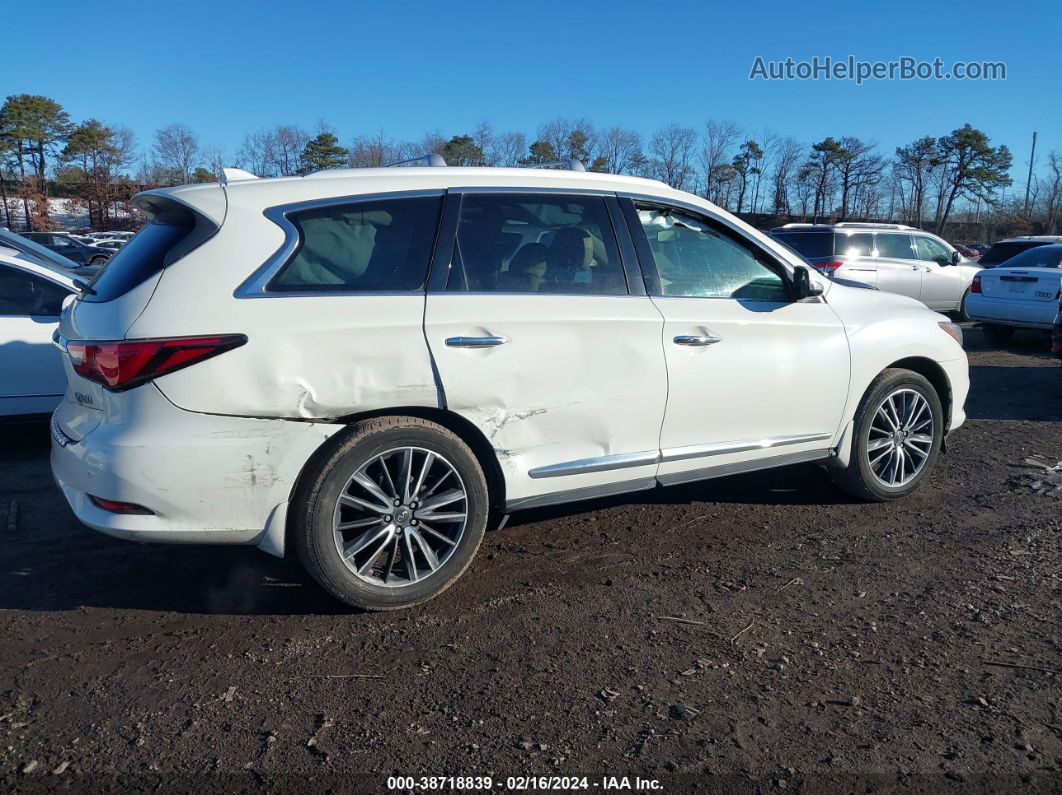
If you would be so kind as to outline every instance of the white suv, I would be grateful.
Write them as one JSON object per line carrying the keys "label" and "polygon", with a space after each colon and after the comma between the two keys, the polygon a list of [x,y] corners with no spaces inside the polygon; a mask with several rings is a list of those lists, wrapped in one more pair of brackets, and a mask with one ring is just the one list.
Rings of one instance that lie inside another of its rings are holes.
{"label": "white suv", "polygon": [[152,219],[63,315],[56,342],[67,351],[68,392],[53,420],[53,473],[79,519],[104,533],[142,541],[252,544],[279,556],[292,547],[321,586],[351,605],[374,610],[409,606],[439,594],[467,568],[488,525],[510,511],[803,462],[822,461],[844,488],[872,501],[901,497],[918,487],[932,468],[947,433],[963,423],[969,371],[958,328],[911,298],[830,283],[789,250],[702,199],[650,180],[559,170],[416,167],[328,171],[304,177],[261,180],[235,172],[226,183],[185,186],[142,193],[134,202]]}

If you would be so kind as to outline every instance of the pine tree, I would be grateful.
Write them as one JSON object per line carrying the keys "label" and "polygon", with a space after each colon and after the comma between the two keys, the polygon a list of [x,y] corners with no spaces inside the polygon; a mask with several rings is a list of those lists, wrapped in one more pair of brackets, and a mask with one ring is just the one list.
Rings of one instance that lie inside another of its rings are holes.
{"label": "pine tree", "polygon": [[301,158],[302,162],[301,173],[305,173],[342,167],[347,164],[348,150],[340,146],[337,137],[331,132],[323,131],[307,142],[303,150]]}

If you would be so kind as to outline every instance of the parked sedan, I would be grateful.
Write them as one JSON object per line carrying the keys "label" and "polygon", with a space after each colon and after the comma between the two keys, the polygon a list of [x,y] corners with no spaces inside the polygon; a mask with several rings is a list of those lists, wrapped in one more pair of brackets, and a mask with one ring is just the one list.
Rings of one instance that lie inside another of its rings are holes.
{"label": "parked sedan", "polygon": [[80,264],[101,265],[106,263],[113,256],[113,252],[93,246],[82,244],[69,235],[49,232],[25,232],[23,236]]}
{"label": "parked sedan", "polygon": [[1057,308],[1062,293],[1062,244],[1035,247],[1015,256],[999,267],[983,271],[976,276],[967,303],[967,311],[971,319],[982,322],[986,336],[997,342],[1005,342],[1018,328],[1048,330],[1054,326]]}
{"label": "parked sedan", "polygon": [[0,386],[0,417],[24,416],[52,412],[59,403],[66,388],[66,381],[61,354],[52,341],[64,300],[77,292],[77,286],[70,274],[7,248],[0,250]]}

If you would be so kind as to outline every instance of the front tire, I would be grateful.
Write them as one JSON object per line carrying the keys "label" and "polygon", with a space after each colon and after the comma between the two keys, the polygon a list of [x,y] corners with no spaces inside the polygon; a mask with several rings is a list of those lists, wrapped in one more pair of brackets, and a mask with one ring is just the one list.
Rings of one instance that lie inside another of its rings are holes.
{"label": "front tire", "polygon": [[923,375],[904,369],[889,369],[880,374],[867,390],[856,412],[853,429],[853,446],[848,466],[833,473],[834,482],[842,489],[859,498],[871,501],[885,501],[901,498],[916,490],[934,466],[942,445],[945,417],[940,399],[931,383]]}
{"label": "front tire", "polygon": [[988,341],[998,345],[1005,345],[1013,336],[1016,330],[1012,327],[984,323],[982,326],[982,330]]}
{"label": "front tire", "polygon": [[307,474],[294,503],[293,530],[297,552],[305,568],[324,589],[348,605],[365,610],[389,610],[413,606],[437,596],[454,582],[469,565],[483,537],[490,507],[484,471],[469,447],[458,437],[438,424],[416,417],[389,417],[367,421],[351,428]]}

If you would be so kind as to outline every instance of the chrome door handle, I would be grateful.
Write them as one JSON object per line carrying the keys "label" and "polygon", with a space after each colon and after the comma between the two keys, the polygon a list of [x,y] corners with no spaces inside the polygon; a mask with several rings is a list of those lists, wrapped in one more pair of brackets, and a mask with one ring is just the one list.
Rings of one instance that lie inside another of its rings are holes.
{"label": "chrome door handle", "polygon": [[675,344],[686,346],[705,346],[715,344],[723,341],[720,337],[710,334],[705,335],[683,335],[675,336],[673,340]]}
{"label": "chrome door handle", "polygon": [[510,341],[509,338],[502,336],[487,336],[483,337],[451,337],[445,339],[445,345],[449,347],[464,348],[482,348],[498,346],[506,344]]}

